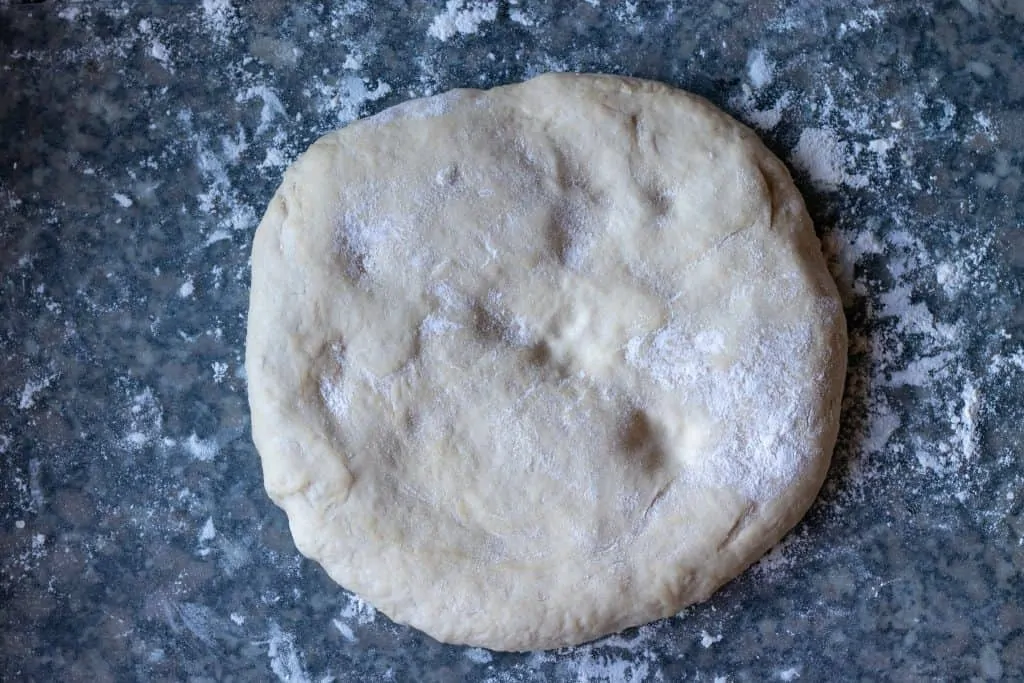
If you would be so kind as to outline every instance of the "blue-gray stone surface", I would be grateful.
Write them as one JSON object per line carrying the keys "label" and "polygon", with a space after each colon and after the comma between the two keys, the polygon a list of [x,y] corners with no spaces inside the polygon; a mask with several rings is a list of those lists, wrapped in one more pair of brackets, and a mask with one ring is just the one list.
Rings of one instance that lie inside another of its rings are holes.
{"label": "blue-gray stone surface", "polygon": [[[1024,5],[1015,0],[966,0],[932,3],[762,0],[705,2],[477,0],[304,2],[8,1],[0,4],[0,496],[0,680],[325,681],[1021,680],[1024,676],[1024,303]],[[288,162],[323,132],[404,100],[457,87],[491,87],[552,70],[605,72],[657,79],[699,93],[753,127],[791,168],[805,196],[844,298],[852,340],[841,436],[826,487],[806,519],[769,556],[707,601],[674,618],[565,651],[513,655],[445,645],[384,618],[340,588],[294,549],[284,516],[266,497],[249,431],[243,359],[251,235]]]}

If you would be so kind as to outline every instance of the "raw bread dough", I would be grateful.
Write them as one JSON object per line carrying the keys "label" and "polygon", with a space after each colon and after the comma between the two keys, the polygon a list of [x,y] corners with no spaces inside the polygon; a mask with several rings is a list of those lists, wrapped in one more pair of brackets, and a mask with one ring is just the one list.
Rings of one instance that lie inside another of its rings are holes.
{"label": "raw bread dough", "polygon": [[298,549],[393,619],[416,627],[443,641],[510,651],[565,646],[669,615],[708,596],[760,556],[803,516],[822,483],[836,438],[846,347],[844,316],[804,205],[784,166],[745,128],[700,98],[657,83],[608,76],[546,75],[521,84],[484,91],[461,90],[401,105],[320,138],[287,172],[255,236],[246,358],[253,428],[269,494],[287,513]]}

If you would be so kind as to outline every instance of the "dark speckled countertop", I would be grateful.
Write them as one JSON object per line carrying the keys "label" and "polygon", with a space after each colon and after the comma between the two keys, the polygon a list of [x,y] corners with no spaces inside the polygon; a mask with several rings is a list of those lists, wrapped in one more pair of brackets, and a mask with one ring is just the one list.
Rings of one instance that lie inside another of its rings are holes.
{"label": "dark speckled countertop", "polygon": [[[491,1],[298,3],[275,0],[72,2],[0,2],[0,565],[0,679],[7,681],[513,681],[1020,680],[1024,677],[1024,464],[1024,192],[1024,5],[1015,0],[919,3],[854,1],[580,2]],[[341,589],[295,550],[283,515],[263,493],[258,459],[250,440],[243,360],[250,238],[286,164],[321,133],[404,100],[457,87],[502,85],[550,70],[611,72],[657,79],[700,93],[756,129],[794,171],[832,262],[851,324],[850,368],[840,441],[826,487],[808,516],[768,557],[703,604],[673,618],[578,648],[550,653],[506,654],[443,645],[388,620]]]}

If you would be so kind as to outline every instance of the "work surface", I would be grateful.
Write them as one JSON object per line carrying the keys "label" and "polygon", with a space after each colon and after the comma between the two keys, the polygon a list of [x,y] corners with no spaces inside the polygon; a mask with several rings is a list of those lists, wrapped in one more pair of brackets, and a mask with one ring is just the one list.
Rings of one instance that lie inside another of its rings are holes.
{"label": "work surface", "polygon": [[[48,2],[0,6],[0,412],[0,680],[570,681],[1020,679],[1024,674],[1024,464],[1024,192],[1024,5],[1007,0],[964,0],[910,10],[917,3],[751,2],[346,2],[327,8],[280,2]],[[440,644],[373,611],[296,552],[284,517],[263,492],[258,458],[250,439],[243,361],[251,236],[286,164],[322,133],[401,101],[458,87],[491,87],[552,70],[617,73],[661,80],[701,94],[755,129],[790,166],[809,205],[845,303],[852,342],[840,441],[825,488],[806,519],[767,557],[708,601],[668,620],[565,651],[509,655]]]}

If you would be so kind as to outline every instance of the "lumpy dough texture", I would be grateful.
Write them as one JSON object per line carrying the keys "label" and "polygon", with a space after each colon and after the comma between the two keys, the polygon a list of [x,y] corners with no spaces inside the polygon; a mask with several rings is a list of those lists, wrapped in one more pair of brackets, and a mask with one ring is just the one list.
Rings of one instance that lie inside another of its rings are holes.
{"label": "lumpy dough texture", "polygon": [[669,615],[708,596],[760,556],[803,516],[822,483],[835,441],[847,350],[843,313],[803,203],[785,168],[751,132],[700,98],[657,83],[609,76],[546,75],[521,84],[486,91],[464,90],[406,103],[322,137],[289,168],[255,236],[246,358],[253,428],[269,496],[286,511],[297,547],[339,582],[391,617],[445,641],[511,651],[566,646]]}

